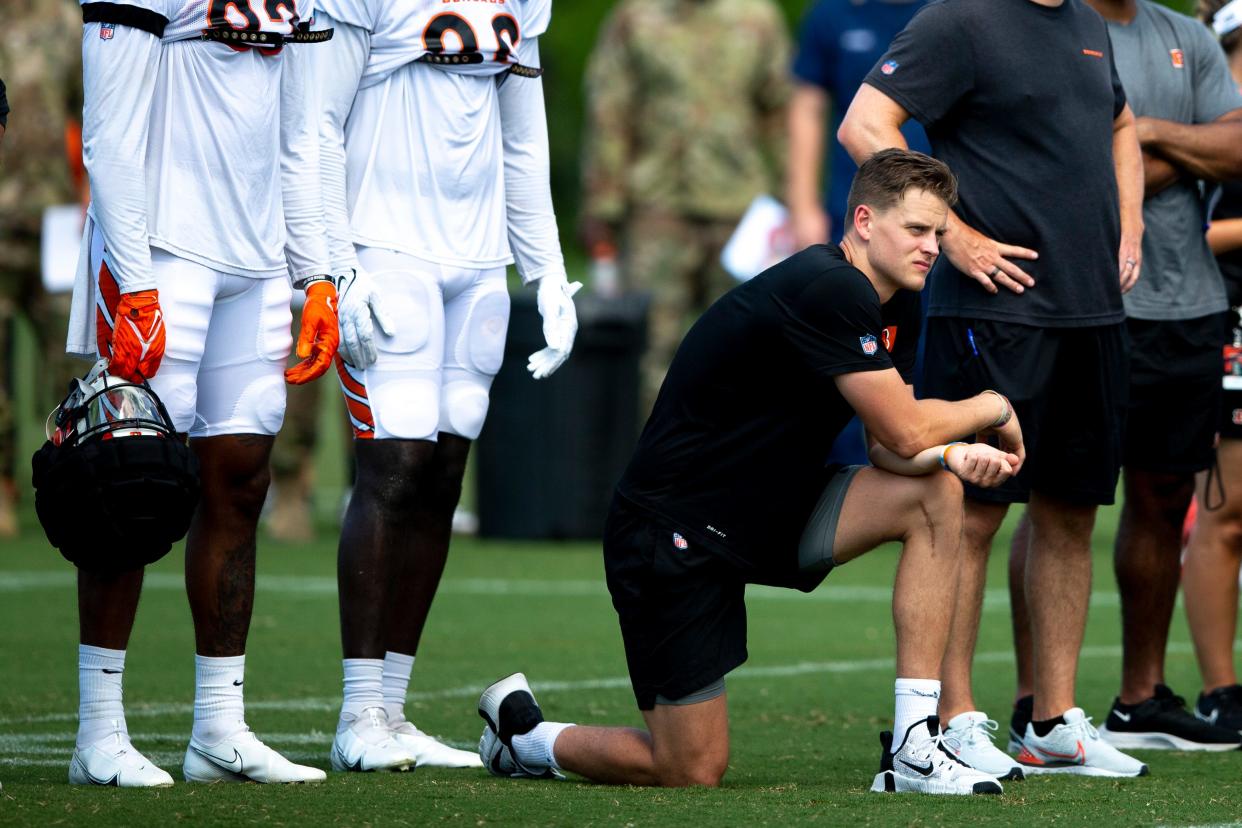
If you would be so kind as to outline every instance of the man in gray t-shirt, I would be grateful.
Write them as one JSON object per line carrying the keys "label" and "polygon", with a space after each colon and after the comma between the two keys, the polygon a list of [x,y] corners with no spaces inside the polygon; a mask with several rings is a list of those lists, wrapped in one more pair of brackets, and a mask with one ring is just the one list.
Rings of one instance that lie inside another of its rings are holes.
{"label": "man in gray t-shirt", "polygon": [[1206,192],[1216,180],[1242,176],[1242,98],[1233,82],[1218,44],[1203,24],[1147,0],[1087,0],[1107,22],[1116,67],[1134,115],[1144,156],[1145,190],[1142,277],[1124,299],[1131,350],[1130,389],[1124,447],[1124,504],[1116,540],[1115,568],[1122,600],[1124,653],[1120,692],[1100,733],[1120,748],[1228,749],[1240,736],[1195,719],[1164,683],[1164,655],[1178,585],[1181,520],[1193,496],[1195,473],[1211,466],[1219,406],[1220,345],[1227,306],[1223,282],[1204,235],[1207,218]]}

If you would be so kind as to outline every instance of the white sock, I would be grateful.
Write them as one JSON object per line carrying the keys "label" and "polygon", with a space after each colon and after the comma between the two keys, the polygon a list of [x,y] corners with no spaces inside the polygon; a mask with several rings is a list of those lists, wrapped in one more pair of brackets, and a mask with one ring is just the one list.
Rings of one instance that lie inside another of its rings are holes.
{"label": "white sock", "polygon": [[383,671],[382,688],[383,702],[390,723],[395,724],[405,721],[404,706],[406,699],[407,690],[416,656],[387,651],[383,661]]}
{"label": "white sock", "polygon": [[78,665],[80,693],[79,714],[79,725],[76,744],[77,748],[84,748],[96,743],[116,731],[128,734],[122,702],[122,680],[126,651],[109,649],[80,644]]}
{"label": "white sock", "polygon": [[518,759],[522,764],[537,768],[550,767],[556,770],[561,770],[554,753],[554,745],[561,732],[576,725],[571,723],[545,722],[539,724],[528,733],[514,736],[512,740],[512,747]]}
{"label": "white sock", "polygon": [[898,678],[895,682],[895,705],[893,750],[897,751],[911,725],[937,714],[941,685],[940,681],[927,679],[908,679]]}
{"label": "white sock", "polygon": [[211,747],[245,727],[243,693],[245,656],[221,657],[208,657],[195,654],[196,685],[192,739]]}
{"label": "white sock", "polygon": [[384,706],[382,687],[384,667],[384,661],[380,659],[343,659],[344,679],[344,699],[341,711],[342,718],[349,717],[350,722],[367,708]]}

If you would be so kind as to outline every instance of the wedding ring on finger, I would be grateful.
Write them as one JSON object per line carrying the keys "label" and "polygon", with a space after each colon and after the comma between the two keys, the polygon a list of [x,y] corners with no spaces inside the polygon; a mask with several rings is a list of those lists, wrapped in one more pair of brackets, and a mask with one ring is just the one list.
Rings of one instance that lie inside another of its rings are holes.
{"label": "wedding ring on finger", "polygon": [[997,264],[988,274],[988,278],[995,279],[1001,272],[1001,267]]}

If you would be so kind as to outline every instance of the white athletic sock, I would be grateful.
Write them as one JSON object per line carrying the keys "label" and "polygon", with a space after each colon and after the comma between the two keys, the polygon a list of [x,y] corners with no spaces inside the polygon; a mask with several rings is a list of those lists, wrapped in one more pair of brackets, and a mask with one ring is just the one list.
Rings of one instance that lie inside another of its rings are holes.
{"label": "white athletic sock", "polygon": [[384,661],[380,659],[348,659],[343,659],[344,679],[344,698],[341,714],[343,720],[347,717],[351,722],[367,708],[384,706],[384,699],[382,690],[384,666]]}
{"label": "white athletic sock", "polygon": [[77,748],[85,748],[118,731],[128,734],[122,700],[122,681],[126,651],[109,649],[79,644],[79,684],[80,688],[79,725],[76,744]]}
{"label": "white athletic sock", "polygon": [[194,709],[193,738],[204,745],[211,746],[232,735],[245,727],[243,693],[245,656],[221,657],[208,657],[195,654],[196,686]]}
{"label": "white athletic sock", "polygon": [[899,748],[910,726],[937,713],[941,684],[939,680],[898,678],[895,682],[895,715],[893,748],[894,752]]}
{"label": "white athletic sock", "polygon": [[383,662],[383,671],[382,688],[383,702],[390,724],[398,724],[405,721],[404,707],[408,687],[415,659],[415,655],[408,655],[387,650]]}
{"label": "white athletic sock", "polygon": [[554,745],[561,732],[575,725],[571,723],[545,722],[539,724],[528,733],[514,736],[512,740],[512,746],[517,758],[522,764],[536,768],[550,767],[556,770],[561,770],[554,753]]}

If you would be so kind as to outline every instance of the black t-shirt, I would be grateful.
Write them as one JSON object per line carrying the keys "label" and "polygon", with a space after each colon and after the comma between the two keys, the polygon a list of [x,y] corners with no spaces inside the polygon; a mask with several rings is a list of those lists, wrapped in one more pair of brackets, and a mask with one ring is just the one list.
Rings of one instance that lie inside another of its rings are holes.
{"label": "black t-shirt", "polygon": [[1035,249],[1041,256],[1035,261],[1015,260],[1037,280],[1034,288],[1020,295],[1003,288],[994,296],[960,273],[942,256],[931,277],[929,315],[1005,320],[1050,328],[1113,324],[1125,319],[1118,281],[1119,209],[1112,150],[1113,123],[1126,101],[1114,64],[1105,22],[1080,0],[1067,0],[1053,9],[1028,0],[937,0],[922,8],[865,80],[898,103],[926,128],[934,153],[958,175],[961,201],[956,209],[966,223],[997,241]]}
{"label": "black t-shirt", "polygon": [[618,487],[620,494],[637,506],[668,521],[692,543],[698,543],[733,562],[748,581],[797,587],[797,543],[827,480],[826,460],[834,439],[855,413],[836,387],[835,375],[896,367],[907,383],[911,383],[920,324],[918,293],[899,290],[884,306],[868,278],[846,261],[839,247],[816,245],[793,256],[726,294],[697,321],[679,347],[632,459]]}
{"label": "black t-shirt", "polygon": [[[1228,301],[1231,308],[1235,308],[1242,304],[1242,249],[1226,252],[1216,257],[1221,272],[1224,279]],[[1213,210],[1211,218],[1217,220],[1242,218],[1242,181],[1227,181],[1222,184],[1221,195]]]}

